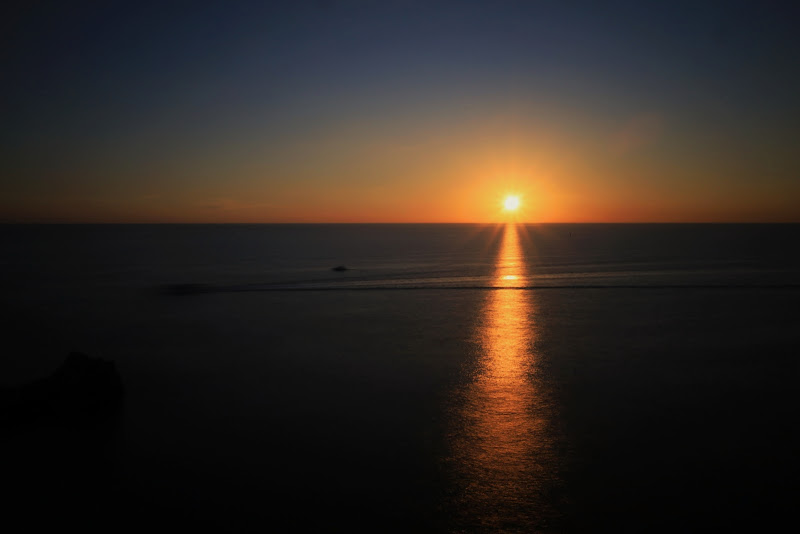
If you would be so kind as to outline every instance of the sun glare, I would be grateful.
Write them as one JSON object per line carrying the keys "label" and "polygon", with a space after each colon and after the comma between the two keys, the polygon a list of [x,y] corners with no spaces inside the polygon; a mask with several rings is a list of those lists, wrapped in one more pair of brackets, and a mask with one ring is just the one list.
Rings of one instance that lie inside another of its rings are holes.
{"label": "sun glare", "polygon": [[504,209],[507,211],[514,211],[518,209],[520,205],[520,201],[518,196],[514,195],[510,195],[505,198],[504,203]]}

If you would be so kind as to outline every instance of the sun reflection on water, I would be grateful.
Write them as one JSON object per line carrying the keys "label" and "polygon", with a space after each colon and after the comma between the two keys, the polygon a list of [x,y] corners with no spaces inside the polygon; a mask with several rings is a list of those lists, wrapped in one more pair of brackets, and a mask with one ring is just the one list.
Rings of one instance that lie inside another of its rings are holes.
{"label": "sun reflection on water", "polygon": [[[549,513],[546,495],[555,476],[551,442],[548,431],[549,408],[537,377],[537,359],[533,348],[536,332],[531,292],[514,289],[489,290],[475,334],[475,341],[479,351],[475,369],[459,400],[461,404],[452,444],[458,485],[458,516],[462,528],[494,531],[545,527]],[[517,287],[522,286],[527,274],[518,228],[509,224],[505,230],[493,280],[494,287]]]}

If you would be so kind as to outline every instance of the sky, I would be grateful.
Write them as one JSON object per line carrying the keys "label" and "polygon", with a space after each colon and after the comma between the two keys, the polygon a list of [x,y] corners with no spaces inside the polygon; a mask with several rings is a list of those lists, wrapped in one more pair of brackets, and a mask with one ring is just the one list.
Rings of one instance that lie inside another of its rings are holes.
{"label": "sky", "polygon": [[534,222],[800,222],[800,32],[795,31],[800,9],[785,2],[643,2],[427,1],[197,2],[21,2],[0,8],[0,222],[184,222],[188,223],[331,222],[495,222],[503,219],[502,198],[515,193],[522,199],[518,219]]}

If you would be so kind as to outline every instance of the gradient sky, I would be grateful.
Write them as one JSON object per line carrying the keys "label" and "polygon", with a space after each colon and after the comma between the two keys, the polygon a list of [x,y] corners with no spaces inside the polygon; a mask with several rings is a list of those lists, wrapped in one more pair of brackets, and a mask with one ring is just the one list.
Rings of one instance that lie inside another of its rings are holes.
{"label": "gradient sky", "polygon": [[800,11],[784,2],[517,2],[497,0],[482,2],[125,2],[26,2],[2,9],[0,28],[2,139],[0,147],[0,222],[484,222],[502,219],[501,200],[506,193],[520,193],[524,210],[520,217],[528,222],[800,221]]}

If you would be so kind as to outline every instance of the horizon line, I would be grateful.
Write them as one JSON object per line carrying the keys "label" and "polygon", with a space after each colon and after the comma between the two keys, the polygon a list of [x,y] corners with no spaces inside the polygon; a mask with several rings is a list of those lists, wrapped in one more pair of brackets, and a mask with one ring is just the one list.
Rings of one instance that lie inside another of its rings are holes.
{"label": "horizon line", "polygon": [[528,225],[580,225],[588,224],[607,225],[643,224],[664,225],[683,225],[718,224],[722,225],[735,224],[769,225],[774,224],[800,224],[800,220],[792,220],[790,221],[574,221],[546,222],[512,221],[470,222],[407,222],[353,221],[337,222],[333,221],[303,222],[294,221],[278,222],[177,222],[167,221],[143,222],[123,222],[59,221],[0,221],[0,226],[21,225],[62,225],[66,226],[73,225],[130,225],[236,225],[242,226],[251,225],[504,225],[509,223]]}

